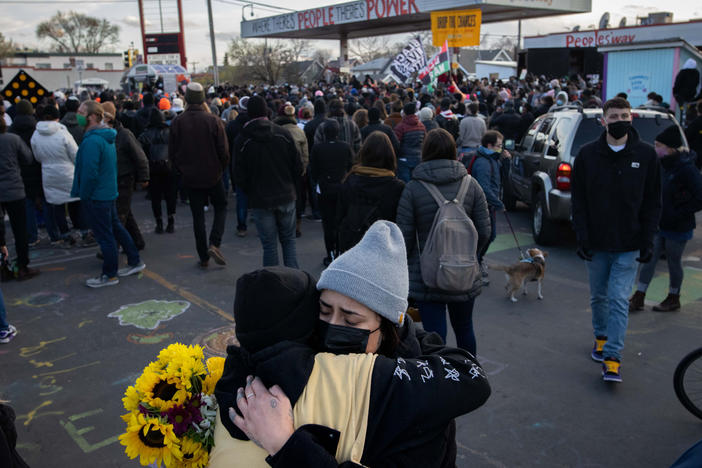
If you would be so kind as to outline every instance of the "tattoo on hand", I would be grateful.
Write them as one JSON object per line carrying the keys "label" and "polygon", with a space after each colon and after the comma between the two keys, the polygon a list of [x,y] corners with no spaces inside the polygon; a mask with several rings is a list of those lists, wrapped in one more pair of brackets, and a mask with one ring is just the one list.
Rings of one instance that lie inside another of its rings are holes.
{"label": "tattoo on hand", "polygon": [[278,403],[277,399],[274,398],[270,400],[270,404],[272,408],[277,408],[278,404]]}

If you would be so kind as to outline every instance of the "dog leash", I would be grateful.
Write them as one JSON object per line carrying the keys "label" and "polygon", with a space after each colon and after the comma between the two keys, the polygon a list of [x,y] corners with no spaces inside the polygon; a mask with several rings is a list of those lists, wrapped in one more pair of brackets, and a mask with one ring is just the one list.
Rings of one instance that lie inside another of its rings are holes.
{"label": "dog leash", "polygon": [[515,241],[515,243],[519,251],[520,255],[520,260],[522,260],[526,258],[526,257],[519,244],[517,237],[513,228],[509,217],[506,211],[503,211],[504,214],[511,232]]}

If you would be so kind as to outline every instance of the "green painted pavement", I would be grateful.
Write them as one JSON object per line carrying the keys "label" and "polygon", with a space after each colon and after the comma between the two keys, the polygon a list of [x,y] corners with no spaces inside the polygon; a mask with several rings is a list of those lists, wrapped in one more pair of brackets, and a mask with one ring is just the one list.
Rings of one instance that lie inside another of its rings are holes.
{"label": "green painted pavement", "polygon": [[[681,292],[680,302],[683,305],[696,301],[702,297],[702,271],[696,268],[684,267],[684,277]],[[668,273],[655,275],[647,290],[646,298],[648,302],[660,303],[668,295],[669,277]],[[637,288],[635,284],[634,290]]]}
{"label": "green painted pavement", "polygon": [[[509,232],[504,234],[498,234],[493,242],[490,246],[487,252],[488,254],[502,251],[514,248],[517,253],[517,249],[513,235]],[[517,232],[516,235],[521,247],[530,246],[534,244],[532,235],[524,233]]]}

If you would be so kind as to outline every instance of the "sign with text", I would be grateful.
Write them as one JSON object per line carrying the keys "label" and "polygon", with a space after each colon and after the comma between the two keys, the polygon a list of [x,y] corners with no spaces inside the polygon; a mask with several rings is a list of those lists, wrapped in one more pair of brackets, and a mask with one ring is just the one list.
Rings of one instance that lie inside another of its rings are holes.
{"label": "sign with text", "polygon": [[425,67],[426,63],[426,56],[419,37],[417,37],[410,40],[408,44],[394,59],[390,67],[391,72],[403,83],[414,73]]}
{"label": "sign with text", "polygon": [[459,10],[435,12],[431,12],[431,18],[432,40],[434,46],[440,46],[447,42],[449,47],[461,47],[476,46],[480,45],[481,10],[476,9],[472,10]]}

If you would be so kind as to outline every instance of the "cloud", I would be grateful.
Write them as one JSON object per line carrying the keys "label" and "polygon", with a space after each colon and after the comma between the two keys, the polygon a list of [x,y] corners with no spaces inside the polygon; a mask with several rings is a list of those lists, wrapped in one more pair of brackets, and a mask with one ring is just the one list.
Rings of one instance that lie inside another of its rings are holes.
{"label": "cloud", "polygon": [[[138,17],[136,16],[126,16],[125,18],[121,20],[122,23],[128,26],[139,28],[140,28],[140,21]],[[147,19],[145,22],[146,27],[147,26],[151,26],[151,22]]]}
{"label": "cloud", "polygon": [[[215,39],[219,41],[224,41],[229,42],[237,36],[238,36],[238,33],[234,32],[215,32]],[[204,36],[209,39],[209,33]]]}

